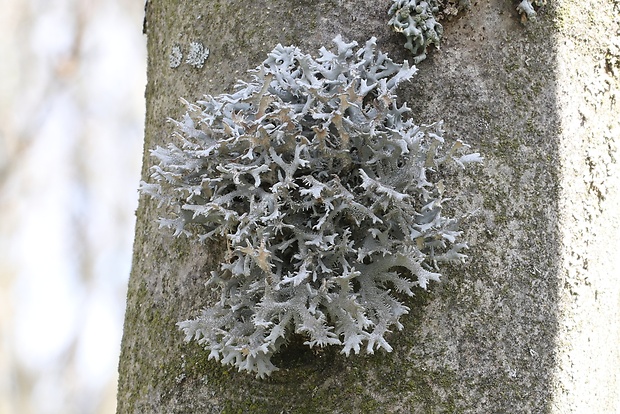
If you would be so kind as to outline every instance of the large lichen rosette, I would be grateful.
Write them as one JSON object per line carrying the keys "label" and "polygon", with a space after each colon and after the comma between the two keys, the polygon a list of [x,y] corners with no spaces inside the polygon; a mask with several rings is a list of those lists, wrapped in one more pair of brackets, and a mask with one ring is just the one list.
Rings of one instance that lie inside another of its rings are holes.
{"label": "large lichen rosette", "polygon": [[462,154],[467,147],[459,141],[445,145],[440,123],[420,127],[404,117],[410,109],[396,102],[396,85],[411,78],[417,69],[395,63],[376,50],[374,38],[361,47],[336,37],[334,51],[323,48],[316,59],[294,47],[277,46],[254,72],[252,82],[240,82],[234,93],[207,97],[193,104],[187,103],[188,111],[175,125],[175,142],[151,151],[160,163],[152,168],[152,183],[142,183],[142,190],[175,211],[173,216],[161,219],[161,225],[201,241],[222,240],[229,248],[221,267],[210,275],[209,284],[221,294],[218,302],[207,306],[198,317],[179,323],[189,340],[196,339],[217,360],[263,376],[276,369],[270,358],[295,334],[301,335],[309,347],[341,346],[343,353],[392,349],[385,338],[390,329],[402,329],[399,318],[409,311],[394,292],[411,296],[415,286],[426,288],[430,280],[440,280],[436,268],[438,262],[463,259],[464,243],[458,241],[457,219],[442,216],[443,184],[433,179],[441,164],[451,162],[460,165],[481,160],[478,154]]}

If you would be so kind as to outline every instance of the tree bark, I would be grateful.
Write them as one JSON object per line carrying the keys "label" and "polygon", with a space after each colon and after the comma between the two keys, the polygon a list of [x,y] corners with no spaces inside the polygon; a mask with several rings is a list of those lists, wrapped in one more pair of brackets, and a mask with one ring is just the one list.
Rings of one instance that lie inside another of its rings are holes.
{"label": "tree bark", "polygon": [[[557,0],[539,9],[536,21],[521,24],[515,1],[479,0],[457,18],[445,23],[441,50],[431,51],[411,83],[399,88],[418,124],[444,120],[447,137],[461,138],[486,157],[484,167],[445,177],[454,209],[478,212],[463,225],[470,257],[466,264],[443,268],[444,279],[407,302],[412,312],[401,319],[405,329],[390,335],[393,352],[345,357],[329,347],[316,352],[294,342],[276,359],[280,370],[264,381],[207,360],[207,352],[194,342],[185,343],[175,323],[193,317],[214,298],[205,287],[206,275],[218,267],[225,246],[203,245],[159,231],[156,220],[165,213],[150,198],[140,197],[119,372],[118,413],[324,413],[383,412],[402,413],[452,412],[467,413],[510,412],[614,412],[620,409],[618,370],[620,366],[620,285],[614,280],[620,273],[618,254],[620,227],[620,171],[617,163],[620,83],[611,42],[620,32],[617,0]],[[402,38],[387,27],[389,1],[364,0],[268,1],[150,1],[147,8],[148,65],[147,106],[143,179],[147,181],[152,160],[148,150],[169,141],[172,128],[166,118],[179,119],[186,110],[178,99],[197,100],[203,95],[229,92],[237,79],[249,79],[246,70],[256,67],[276,44],[295,45],[313,55],[338,34],[362,44],[372,36],[378,37],[378,47],[398,62],[411,58]],[[171,68],[169,56],[174,45],[185,51],[194,40],[211,49],[202,69],[185,63]]]}

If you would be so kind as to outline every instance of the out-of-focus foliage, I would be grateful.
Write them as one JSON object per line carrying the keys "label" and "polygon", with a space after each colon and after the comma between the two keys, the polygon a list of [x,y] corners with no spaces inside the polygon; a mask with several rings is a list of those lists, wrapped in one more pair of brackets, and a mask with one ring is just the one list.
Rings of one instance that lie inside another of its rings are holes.
{"label": "out-of-focus foliage", "polygon": [[124,292],[130,265],[136,191],[139,174],[143,125],[145,70],[145,46],[141,31],[143,3],[125,0],[0,0],[0,182],[0,414],[55,413],[113,413],[115,404],[115,379],[124,304]]}

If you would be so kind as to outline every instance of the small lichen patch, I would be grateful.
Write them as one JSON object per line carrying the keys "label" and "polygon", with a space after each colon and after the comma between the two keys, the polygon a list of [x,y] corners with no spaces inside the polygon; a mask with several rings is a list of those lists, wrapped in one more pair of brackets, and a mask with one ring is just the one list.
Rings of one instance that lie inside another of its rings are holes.
{"label": "small lichen patch", "polygon": [[204,64],[210,53],[209,49],[204,47],[202,43],[194,41],[190,43],[187,58],[185,62],[196,68],[202,68]]}
{"label": "small lichen patch", "polygon": [[407,40],[404,46],[414,54],[414,63],[418,63],[426,58],[427,48],[432,44],[439,48],[443,32],[443,26],[438,22],[445,18],[451,18],[457,15],[459,11],[469,7],[469,1],[465,0],[393,0],[393,3],[388,12],[390,19],[388,23],[396,32],[404,34]]}
{"label": "small lichen patch", "polygon": [[198,69],[202,68],[210,53],[209,49],[204,47],[204,45],[200,42],[193,41],[189,45],[186,59],[183,62],[183,50],[181,46],[177,44],[172,47],[169,56],[169,64],[170,68],[176,69],[183,63],[189,64],[191,66]]}
{"label": "small lichen patch", "polygon": [[537,15],[534,5],[537,8],[544,6],[546,4],[546,0],[522,0],[517,7],[517,9],[521,16],[521,22],[524,23],[535,20]]}
{"label": "small lichen patch", "polygon": [[440,279],[438,263],[463,260],[466,246],[457,227],[462,217],[445,217],[446,189],[438,174],[443,165],[463,166],[482,161],[478,153],[469,153],[463,141],[446,142],[441,123],[417,125],[408,117],[409,107],[396,103],[396,87],[416,74],[416,68],[394,63],[387,55],[377,51],[374,37],[361,47],[336,37],[334,51],[322,47],[316,59],[295,47],[278,45],[254,72],[251,82],[239,81],[236,91],[187,103],[187,112],[180,120],[171,120],[175,128],[175,141],[151,151],[158,163],[152,170],[152,183],[142,183],[141,190],[173,209],[173,216],[160,219],[160,225],[199,241],[224,240],[229,248],[224,263],[210,275],[208,284],[219,293],[220,300],[204,309],[198,317],[179,323],[188,340],[196,339],[214,359],[264,377],[277,369],[271,359],[297,333],[308,347],[340,346],[343,354],[393,350],[385,338],[391,330],[403,328],[398,319],[410,310],[399,298]]}

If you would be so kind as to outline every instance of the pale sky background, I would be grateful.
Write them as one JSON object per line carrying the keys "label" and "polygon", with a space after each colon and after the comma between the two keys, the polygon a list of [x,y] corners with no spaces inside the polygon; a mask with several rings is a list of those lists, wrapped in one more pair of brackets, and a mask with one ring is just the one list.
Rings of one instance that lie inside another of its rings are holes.
{"label": "pale sky background", "polygon": [[0,414],[86,414],[113,413],[115,409],[116,375],[125,304],[126,285],[129,276],[143,137],[144,94],[146,66],[145,37],[141,32],[144,0],[0,0]]}

